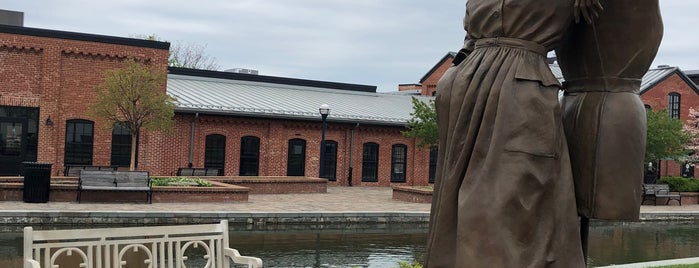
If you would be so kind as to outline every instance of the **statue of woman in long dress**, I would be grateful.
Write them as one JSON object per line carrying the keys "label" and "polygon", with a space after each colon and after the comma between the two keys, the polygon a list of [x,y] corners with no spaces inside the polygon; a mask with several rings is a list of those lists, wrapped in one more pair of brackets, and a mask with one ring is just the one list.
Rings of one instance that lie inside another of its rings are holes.
{"label": "statue of woman in long dress", "polygon": [[465,45],[439,83],[436,100],[437,116],[440,137],[436,179],[426,260],[426,267],[584,267],[569,155],[561,119],[562,113],[558,99],[559,83],[546,64],[546,53],[560,46],[577,14],[590,19],[601,10],[594,0],[468,0],[463,26],[468,32]]}

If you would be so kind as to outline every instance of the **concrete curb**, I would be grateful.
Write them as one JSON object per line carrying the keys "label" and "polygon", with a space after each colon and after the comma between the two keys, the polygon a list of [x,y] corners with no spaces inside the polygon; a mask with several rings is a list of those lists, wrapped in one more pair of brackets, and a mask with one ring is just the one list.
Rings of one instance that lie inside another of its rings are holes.
{"label": "concrete curb", "polygon": [[626,264],[617,265],[603,266],[596,268],[642,268],[662,266],[676,265],[691,264],[699,263],[699,256],[694,258],[686,258],[680,259],[666,260],[646,262]]}
{"label": "concrete curb", "polygon": [[135,224],[139,225],[182,224],[194,224],[218,222],[222,219],[227,219],[232,224],[253,224],[258,225],[273,224],[361,223],[429,223],[429,212],[423,212],[282,212],[203,212],[181,211],[156,212],[146,211],[109,211],[79,212],[55,211],[51,212],[41,211],[0,211],[0,224],[11,225],[42,224],[70,225],[75,224]]}

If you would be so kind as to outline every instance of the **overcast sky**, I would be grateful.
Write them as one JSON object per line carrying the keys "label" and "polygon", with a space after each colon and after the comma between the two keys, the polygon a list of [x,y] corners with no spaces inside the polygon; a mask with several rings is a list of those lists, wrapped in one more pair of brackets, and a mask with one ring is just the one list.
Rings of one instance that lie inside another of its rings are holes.
{"label": "overcast sky", "polygon": [[[396,91],[398,84],[415,83],[449,51],[459,50],[463,39],[462,20],[465,4],[462,0],[193,0],[0,0],[0,8],[24,12],[24,25],[30,27],[127,37],[139,34],[154,34],[166,40],[207,45],[206,53],[216,58],[222,69],[245,68],[260,70],[260,74],[338,82],[377,85],[380,91]],[[684,70],[698,70],[699,66],[699,1],[695,0],[660,0],[666,32],[659,53],[653,66],[663,64],[678,66]]]}

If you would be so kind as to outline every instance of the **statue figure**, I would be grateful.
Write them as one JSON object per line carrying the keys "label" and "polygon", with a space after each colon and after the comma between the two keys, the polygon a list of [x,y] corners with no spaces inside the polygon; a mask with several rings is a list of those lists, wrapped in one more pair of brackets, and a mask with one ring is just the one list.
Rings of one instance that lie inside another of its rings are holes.
{"label": "statue figure", "polygon": [[656,54],[663,34],[663,29],[658,0],[600,0],[605,9],[593,23],[572,25],[568,35],[556,53],[565,79],[563,105],[563,121],[571,157],[578,212],[581,217],[611,220],[638,220],[641,201],[641,186],[644,176],[644,163],[646,136],[646,114],[639,93],[642,76],[646,73]]}
{"label": "statue figure", "polygon": [[[438,84],[436,103],[439,132],[439,150],[425,267],[585,267],[578,224],[577,209],[572,167],[564,126],[569,130],[571,125],[579,127],[568,135],[585,148],[585,138],[598,133],[574,133],[593,129],[562,121],[563,113],[558,100],[558,92],[561,87],[546,63],[547,52],[560,47],[566,61],[564,71],[572,75],[578,57],[589,57],[600,32],[578,37],[583,26],[574,25],[583,18],[595,30],[595,18],[603,14],[600,29],[615,28],[616,21],[606,18],[637,12],[640,5],[626,0],[603,11],[599,0],[527,0],[515,1],[493,0],[468,0],[464,25],[467,35],[464,47],[454,59],[454,66],[447,71]],[[615,69],[620,78],[624,79],[623,71],[648,68],[634,65]],[[643,134],[635,133],[644,126],[629,124],[637,127],[626,134],[635,135],[634,140],[645,140]],[[577,105],[573,100],[566,100],[566,120],[575,119],[568,108]],[[602,69],[603,78],[610,74],[590,60],[585,67]],[[568,87],[569,97],[578,86],[574,82]],[[618,104],[636,103],[630,108],[636,109],[637,102],[627,99]],[[608,164],[595,163],[600,170],[607,170]],[[631,118],[638,119],[638,111],[629,111]],[[628,59],[615,59],[614,63],[627,64]],[[588,149],[572,146],[576,154]],[[586,49],[584,53],[575,54],[575,49]],[[605,125],[615,125],[613,121],[603,121]],[[579,75],[585,77],[591,73],[584,72]],[[615,107],[622,114],[623,107]],[[623,5],[631,8],[621,11]],[[629,163],[628,170],[636,167]],[[628,48],[617,45],[618,50]],[[641,58],[650,53],[640,53]],[[606,85],[605,90],[615,87]]]}

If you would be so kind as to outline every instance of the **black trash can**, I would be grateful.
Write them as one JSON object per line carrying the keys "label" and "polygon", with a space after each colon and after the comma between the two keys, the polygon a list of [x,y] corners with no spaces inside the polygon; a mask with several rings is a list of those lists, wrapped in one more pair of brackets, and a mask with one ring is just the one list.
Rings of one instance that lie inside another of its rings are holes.
{"label": "black trash can", "polygon": [[50,187],[51,163],[27,162],[23,162],[24,187],[23,194],[23,201],[30,203],[44,203],[48,202],[49,198]]}

